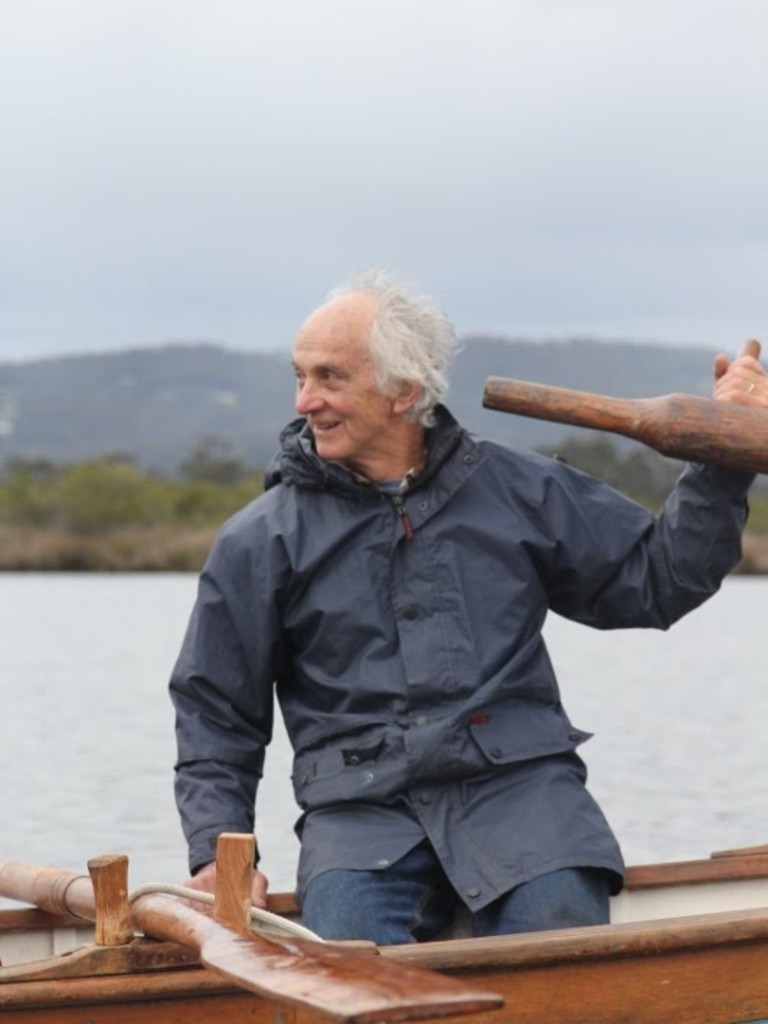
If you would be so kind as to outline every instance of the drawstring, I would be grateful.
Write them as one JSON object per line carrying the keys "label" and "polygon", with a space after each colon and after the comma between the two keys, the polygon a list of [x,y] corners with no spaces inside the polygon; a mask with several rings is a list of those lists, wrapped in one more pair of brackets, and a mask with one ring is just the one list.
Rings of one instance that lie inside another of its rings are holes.
{"label": "drawstring", "polygon": [[413,526],[405,506],[402,495],[397,495],[391,498],[394,507],[401,520],[403,527],[406,540],[411,540],[414,535]]}

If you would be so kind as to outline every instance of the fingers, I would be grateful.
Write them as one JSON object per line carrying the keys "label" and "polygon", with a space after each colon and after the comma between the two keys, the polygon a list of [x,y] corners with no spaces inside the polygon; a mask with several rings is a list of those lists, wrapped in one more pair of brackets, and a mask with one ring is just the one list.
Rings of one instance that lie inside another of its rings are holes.
{"label": "fingers", "polygon": [[[216,886],[216,863],[212,862],[201,869],[192,877],[184,883],[185,887],[198,891],[206,892],[214,895]],[[252,891],[251,895],[252,905],[261,909],[267,909],[268,878],[261,872],[254,869],[252,884]],[[187,900],[187,904],[204,913],[211,915],[213,910],[212,906],[193,900]]]}
{"label": "fingers", "polygon": [[264,874],[257,870],[254,872],[252,886],[252,902],[253,906],[263,909],[267,909],[267,902],[268,880]]}
{"label": "fingers", "polygon": [[744,342],[739,351],[738,358],[746,356],[750,356],[756,360],[759,359],[761,351],[761,343],[756,339],[749,339]]}
{"label": "fingers", "polygon": [[[215,862],[211,862],[183,883],[184,887],[213,895],[215,891],[216,877],[216,867]],[[213,910],[212,906],[195,899],[186,899],[182,901],[189,907],[211,916]]]}
{"label": "fingers", "polygon": [[722,354],[716,357],[714,365],[714,381],[713,394],[716,399],[744,405],[768,406],[768,376],[758,360],[761,350],[761,344],[755,339],[749,339],[741,347],[737,356],[732,361]]}
{"label": "fingers", "polygon": [[216,880],[216,866],[215,862],[211,862],[202,868],[192,877],[185,883],[186,887],[196,890],[206,892],[213,894],[215,890]]}

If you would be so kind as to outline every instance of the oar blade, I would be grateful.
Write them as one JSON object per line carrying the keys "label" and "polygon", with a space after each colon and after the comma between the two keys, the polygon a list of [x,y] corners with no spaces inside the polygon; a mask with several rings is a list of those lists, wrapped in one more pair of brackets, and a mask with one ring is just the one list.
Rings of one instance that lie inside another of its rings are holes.
{"label": "oar blade", "polygon": [[[347,946],[238,932],[186,905],[174,895],[146,891],[133,897],[130,916],[134,927],[146,935],[181,944],[194,950],[202,963],[234,983],[271,1001],[302,1007],[343,1024],[369,1024],[478,1013],[502,1006],[502,997],[470,987],[457,979]],[[93,921],[95,907],[92,880],[72,873],[0,859],[0,895],[34,904],[56,913],[69,912]]]}
{"label": "oar blade", "polygon": [[502,1006],[501,996],[482,991],[438,973],[337,945],[282,939],[275,941],[263,936],[232,935],[207,939],[200,953],[201,962],[237,984],[269,999],[306,1008],[343,1024],[371,1024],[483,1012]]}

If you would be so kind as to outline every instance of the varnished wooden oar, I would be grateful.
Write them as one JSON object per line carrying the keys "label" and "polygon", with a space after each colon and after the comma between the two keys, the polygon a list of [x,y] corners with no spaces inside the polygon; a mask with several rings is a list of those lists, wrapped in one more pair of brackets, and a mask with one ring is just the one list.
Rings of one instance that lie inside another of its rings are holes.
{"label": "varnished wooden oar", "polygon": [[[768,473],[768,409],[682,394],[640,399],[625,399],[499,377],[488,377],[484,390],[483,404],[486,408],[619,434],[641,442],[666,456],[753,473]],[[742,350],[759,356],[759,343],[751,342]]]}
{"label": "varnished wooden oar", "polygon": [[[181,903],[176,897],[147,892],[132,901],[130,913],[134,927],[146,935],[179,943],[196,951],[201,962],[237,985],[275,1002],[302,1007],[345,1024],[371,1024],[378,1021],[401,1021],[485,1011],[502,1005],[502,998],[443,975],[340,945],[318,943],[300,939],[266,937],[230,927]],[[0,895],[34,905],[54,913],[69,913],[91,921],[97,917],[92,879],[73,872],[0,859]]]}
{"label": "varnished wooden oar", "polygon": [[301,939],[280,939],[236,932],[170,897],[151,893],[133,902],[133,919],[145,934],[172,941],[198,950],[201,962],[236,984],[269,999],[308,1008],[331,1019],[350,1024],[371,1024],[378,1021],[400,1021],[482,1011],[501,1006],[502,999],[446,977],[331,943],[316,943]]}

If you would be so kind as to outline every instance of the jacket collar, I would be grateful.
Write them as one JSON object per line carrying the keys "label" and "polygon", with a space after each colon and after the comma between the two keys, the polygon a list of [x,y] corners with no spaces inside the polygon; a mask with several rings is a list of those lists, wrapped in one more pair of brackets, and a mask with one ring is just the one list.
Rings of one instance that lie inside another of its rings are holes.
{"label": "jacket collar", "polygon": [[[378,488],[360,482],[344,467],[320,458],[315,452],[312,436],[304,418],[299,418],[288,424],[280,434],[280,449],[265,473],[265,490],[281,482],[310,489],[335,489],[379,496]],[[426,431],[425,440],[428,453],[428,461],[425,470],[412,486],[416,489],[431,478],[461,443],[464,431],[446,407],[439,405],[435,409],[436,425]]]}

